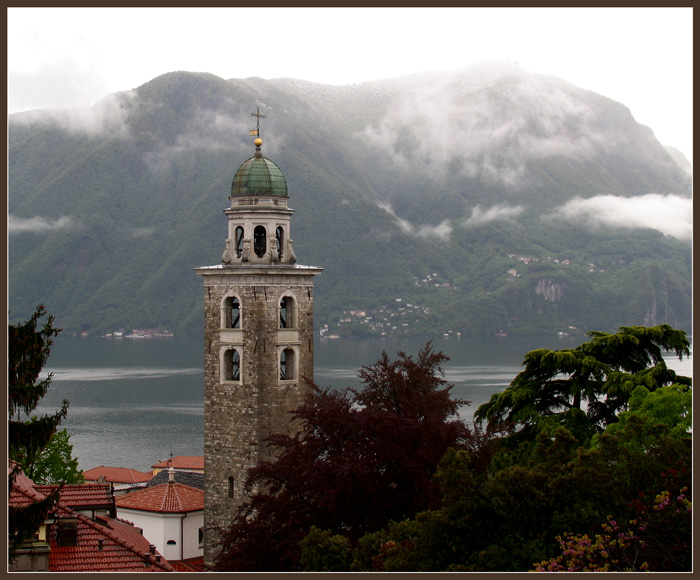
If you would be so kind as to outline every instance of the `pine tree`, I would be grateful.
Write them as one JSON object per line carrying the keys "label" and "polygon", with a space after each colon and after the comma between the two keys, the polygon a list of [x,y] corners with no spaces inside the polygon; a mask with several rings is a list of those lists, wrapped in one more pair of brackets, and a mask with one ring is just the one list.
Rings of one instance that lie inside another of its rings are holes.
{"label": "pine tree", "polygon": [[[51,384],[52,374],[39,381],[40,374],[48,358],[53,337],[57,336],[61,329],[53,327],[54,317],[49,315],[41,328],[37,329],[39,319],[45,315],[45,308],[40,304],[30,320],[22,324],[8,326],[8,457],[10,461],[8,468],[9,491],[12,487],[22,465],[32,465],[38,456],[47,445],[61,421],[67,414],[68,401],[64,400],[60,409],[53,414],[30,420],[29,416],[36,408]],[[16,551],[23,543],[34,535],[58,497],[58,489],[45,500],[20,508],[10,507],[8,511],[8,528],[9,560],[13,560]]]}

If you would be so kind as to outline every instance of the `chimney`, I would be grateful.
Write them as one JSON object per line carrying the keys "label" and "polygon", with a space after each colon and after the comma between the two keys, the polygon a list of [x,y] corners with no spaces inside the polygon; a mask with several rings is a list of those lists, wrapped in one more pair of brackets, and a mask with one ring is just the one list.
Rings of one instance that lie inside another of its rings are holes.
{"label": "chimney", "polygon": [[152,555],[155,555],[156,548],[154,544],[150,544],[149,546],[150,552]]}
{"label": "chimney", "polygon": [[168,471],[168,482],[170,483],[174,483],[175,481],[175,471],[171,466]]}

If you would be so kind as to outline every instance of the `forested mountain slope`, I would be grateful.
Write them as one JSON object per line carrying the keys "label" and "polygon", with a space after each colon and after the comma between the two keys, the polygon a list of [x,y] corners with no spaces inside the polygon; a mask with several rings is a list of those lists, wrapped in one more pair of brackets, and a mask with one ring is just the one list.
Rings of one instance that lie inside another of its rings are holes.
{"label": "forested mountain slope", "polygon": [[171,72],[134,89],[111,95],[90,109],[20,113],[9,116],[9,263],[10,320],[24,319],[42,302],[67,332],[106,333],[120,328],[155,327],[194,334],[202,330],[202,288],[192,268],[219,263],[226,235],[225,209],[234,172],[254,151],[248,131],[256,125],[250,115],[260,105],[263,153],[279,165],[287,178],[293,215],[291,233],[299,263],[324,267],[324,273],[316,280],[315,323],[339,334],[394,333],[436,334],[450,331],[472,334],[503,332],[533,334],[667,323],[689,330],[691,317],[691,256],[689,220],[656,227],[636,218],[637,207],[690,207],[691,178],[624,105],[555,78],[532,73],[506,63],[486,63],[450,73],[433,73],[339,87],[288,79],[223,79],[207,73]]}

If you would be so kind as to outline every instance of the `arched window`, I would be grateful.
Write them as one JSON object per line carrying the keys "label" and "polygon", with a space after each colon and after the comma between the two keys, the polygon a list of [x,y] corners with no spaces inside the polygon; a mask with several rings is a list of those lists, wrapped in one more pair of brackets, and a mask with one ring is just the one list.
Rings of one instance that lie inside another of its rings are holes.
{"label": "arched window", "polygon": [[234,496],[234,479],[231,475],[228,478],[228,498],[233,498]]}
{"label": "arched window", "polygon": [[235,329],[240,328],[240,303],[237,297],[227,297],[224,303],[225,328],[233,328]]}
{"label": "arched window", "polygon": [[288,302],[287,297],[283,297],[280,302],[280,328],[288,328],[288,311],[287,304]]}
{"label": "arched window", "polygon": [[283,252],[284,234],[284,230],[282,226],[278,226],[276,229],[276,238],[278,253],[280,261],[282,260]]}
{"label": "arched window", "polygon": [[296,328],[295,316],[294,299],[290,296],[283,296],[280,301],[280,315],[279,328]]}
{"label": "arched window", "polygon": [[257,256],[261,258],[265,255],[266,251],[266,231],[264,226],[259,225],[254,228],[254,251]]}
{"label": "arched window", "polygon": [[295,354],[293,349],[287,348],[282,351],[280,358],[280,380],[294,380],[295,376]]}
{"label": "arched window", "polygon": [[236,255],[240,258],[242,254],[243,246],[244,230],[242,226],[237,226],[235,230],[235,243]]}
{"label": "arched window", "polygon": [[230,381],[236,381],[240,380],[240,356],[238,350],[234,349],[229,349],[225,351],[224,360],[224,366],[225,380]]}

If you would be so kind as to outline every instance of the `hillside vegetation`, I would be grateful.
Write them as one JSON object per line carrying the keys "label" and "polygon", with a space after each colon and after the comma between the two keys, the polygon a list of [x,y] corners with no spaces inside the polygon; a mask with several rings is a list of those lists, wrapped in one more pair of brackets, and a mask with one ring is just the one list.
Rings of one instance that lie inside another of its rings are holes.
{"label": "hillside vegetation", "polygon": [[419,75],[342,87],[328,86],[290,79],[223,79],[207,73],[174,72],[161,76],[133,90],[111,95],[89,109],[11,114],[9,128],[9,319],[24,319],[42,302],[66,331],[101,334],[123,328],[164,328],[179,333],[202,333],[203,291],[193,268],[219,263],[226,235],[225,209],[234,172],[254,152],[248,130],[256,125],[250,114],[260,105],[263,153],[283,169],[289,186],[294,246],[300,263],[325,268],[315,285],[315,325],[329,335],[455,333],[479,335],[500,332],[536,334],[668,323],[683,330],[691,327],[691,251],[689,231],[658,231],[624,216],[631,202],[686,203],[691,197],[690,179],[648,129],[637,123],[624,105],[554,78],[527,72],[514,65],[489,63],[449,73]]}

